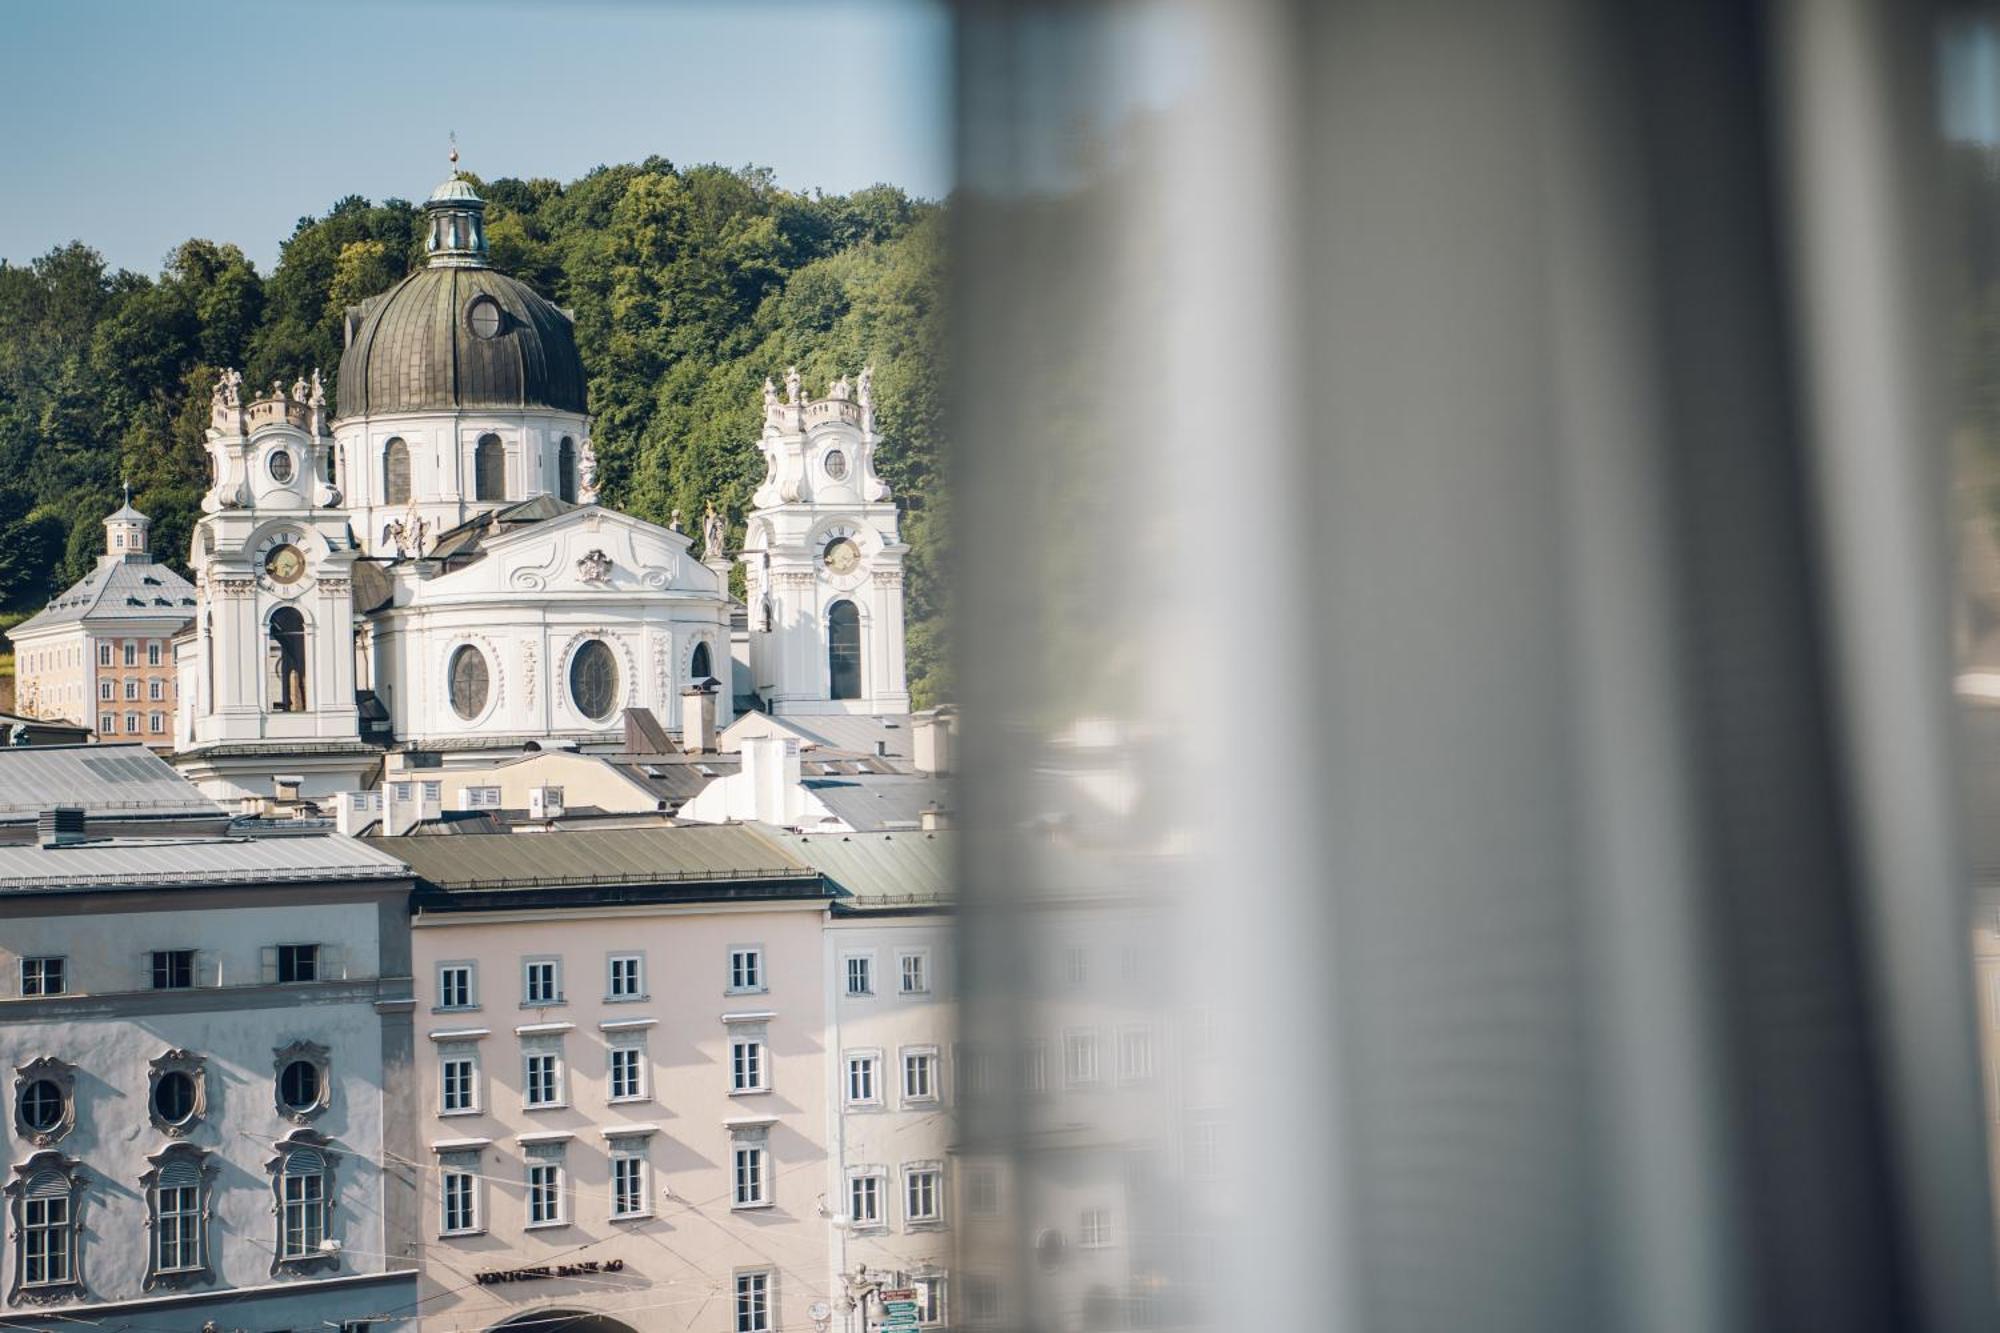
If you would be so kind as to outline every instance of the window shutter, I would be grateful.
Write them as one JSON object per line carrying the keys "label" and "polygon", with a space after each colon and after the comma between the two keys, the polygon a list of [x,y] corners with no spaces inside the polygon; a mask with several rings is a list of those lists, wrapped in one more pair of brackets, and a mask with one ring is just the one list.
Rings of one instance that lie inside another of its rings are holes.
{"label": "window shutter", "polygon": [[53,1171],[45,1171],[35,1176],[25,1194],[29,1199],[40,1199],[67,1198],[70,1192],[70,1183],[61,1173]]}
{"label": "window shutter", "polygon": [[288,1176],[308,1176],[321,1174],[324,1168],[324,1159],[318,1151],[308,1147],[294,1148],[287,1156],[283,1173]]}
{"label": "window shutter", "polygon": [[222,986],[220,957],[211,951],[199,950],[194,954],[193,973],[193,984],[198,987],[216,988]]}
{"label": "window shutter", "polygon": [[275,984],[278,979],[278,948],[274,946],[262,946],[260,950],[260,959],[261,979],[264,984]]}
{"label": "window shutter", "polygon": [[137,975],[138,979],[137,989],[144,990],[151,989],[153,985],[152,962],[152,951],[142,951],[137,955],[138,959]]}
{"label": "window shutter", "polygon": [[198,1186],[200,1181],[200,1172],[197,1165],[185,1157],[176,1157],[162,1167],[158,1179],[159,1188],[177,1188]]}
{"label": "window shutter", "polygon": [[320,980],[346,980],[345,955],[342,945],[322,944],[318,949]]}

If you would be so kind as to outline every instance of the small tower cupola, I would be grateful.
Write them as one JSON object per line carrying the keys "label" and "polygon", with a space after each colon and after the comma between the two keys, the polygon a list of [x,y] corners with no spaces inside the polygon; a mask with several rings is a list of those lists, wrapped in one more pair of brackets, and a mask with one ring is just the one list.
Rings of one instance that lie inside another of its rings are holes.
{"label": "small tower cupola", "polygon": [[116,559],[135,557],[147,560],[149,518],[132,507],[130,501],[129,485],[125,485],[123,505],[105,519],[106,539],[106,556]]}
{"label": "small tower cupola", "polygon": [[454,143],[449,156],[453,166],[452,175],[438,186],[424,206],[427,225],[428,267],[484,268],[488,266],[487,245],[483,218],[485,202],[457,169],[458,154]]}

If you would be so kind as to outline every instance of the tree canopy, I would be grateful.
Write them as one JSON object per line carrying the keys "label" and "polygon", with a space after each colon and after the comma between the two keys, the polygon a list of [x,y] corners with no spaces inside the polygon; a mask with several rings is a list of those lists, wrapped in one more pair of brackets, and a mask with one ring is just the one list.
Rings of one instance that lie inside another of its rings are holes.
{"label": "tree canopy", "polygon": [[[575,314],[605,503],[660,523],[716,504],[740,540],[743,512],[760,477],[761,382],[795,362],[814,386],[873,362],[882,446],[877,462],[904,513],[911,688],[919,707],[949,697],[942,566],[949,508],[940,467],[943,208],[883,184],[838,197],[783,190],[763,168],[678,167],[657,156],[642,163],[602,167],[571,183],[506,178],[474,182],[486,200],[491,261]],[[207,473],[203,440],[210,391],[220,367],[238,366],[252,386],[320,371],[334,389],[345,307],[384,289],[422,262],[421,212],[407,200],[348,197],[297,224],[272,272],[263,276],[236,245],[193,238],[174,249],[156,277],[108,269],[100,255],[78,240],[22,266],[0,263],[0,613],[30,613],[87,571],[101,546],[101,524],[126,480],[152,520],[155,551],[182,570]]]}

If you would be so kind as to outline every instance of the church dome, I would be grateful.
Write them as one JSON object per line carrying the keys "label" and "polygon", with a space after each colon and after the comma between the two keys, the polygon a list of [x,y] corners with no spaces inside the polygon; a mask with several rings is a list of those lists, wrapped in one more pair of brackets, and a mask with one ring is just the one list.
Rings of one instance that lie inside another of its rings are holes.
{"label": "church dome", "polygon": [[429,263],[384,293],[348,310],[337,392],[338,417],[470,408],[546,408],[584,414],[585,381],[570,317],[525,284],[493,270],[487,263],[482,201],[468,181],[454,173],[426,202]]}

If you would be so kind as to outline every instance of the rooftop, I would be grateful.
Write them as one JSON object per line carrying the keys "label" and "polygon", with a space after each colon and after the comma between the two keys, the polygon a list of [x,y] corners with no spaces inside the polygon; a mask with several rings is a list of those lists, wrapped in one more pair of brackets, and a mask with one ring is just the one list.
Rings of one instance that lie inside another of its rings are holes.
{"label": "rooftop", "polygon": [[566,888],[623,885],[684,885],[817,880],[810,865],[763,833],[743,825],[699,825],[438,837],[367,838],[369,846],[400,857],[429,885],[441,890]]}
{"label": "rooftop", "polygon": [[144,558],[103,557],[94,569],[9,634],[14,637],[77,622],[100,622],[121,620],[167,618],[183,621],[192,619],[196,603],[194,586],[172,569]]}
{"label": "rooftop", "polygon": [[0,749],[0,824],[32,823],[53,804],[83,808],[88,818],[227,818],[226,812],[182,777],[165,761],[139,743],[96,745],[47,745]]}
{"label": "rooftop", "polygon": [[0,846],[0,896],[33,892],[71,892],[98,889],[247,884],[254,885],[340,880],[381,880],[407,878],[409,872],[398,859],[350,838],[335,834],[278,838],[198,837],[116,838],[55,847],[34,845]]}
{"label": "rooftop", "polygon": [[950,810],[950,779],[924,776],[866,774],[854,776],[832,777],[802,776],[802,785],[844,823],[858,831],[918,830],[926,809]]}
{"label": "rooftop", "polygon": [[761,831],[826,876],[837,891],[836,907],[857,910],[949,906],[954,900],[956,837],[949,829],[927,832],[803,834],[768,828]]}

